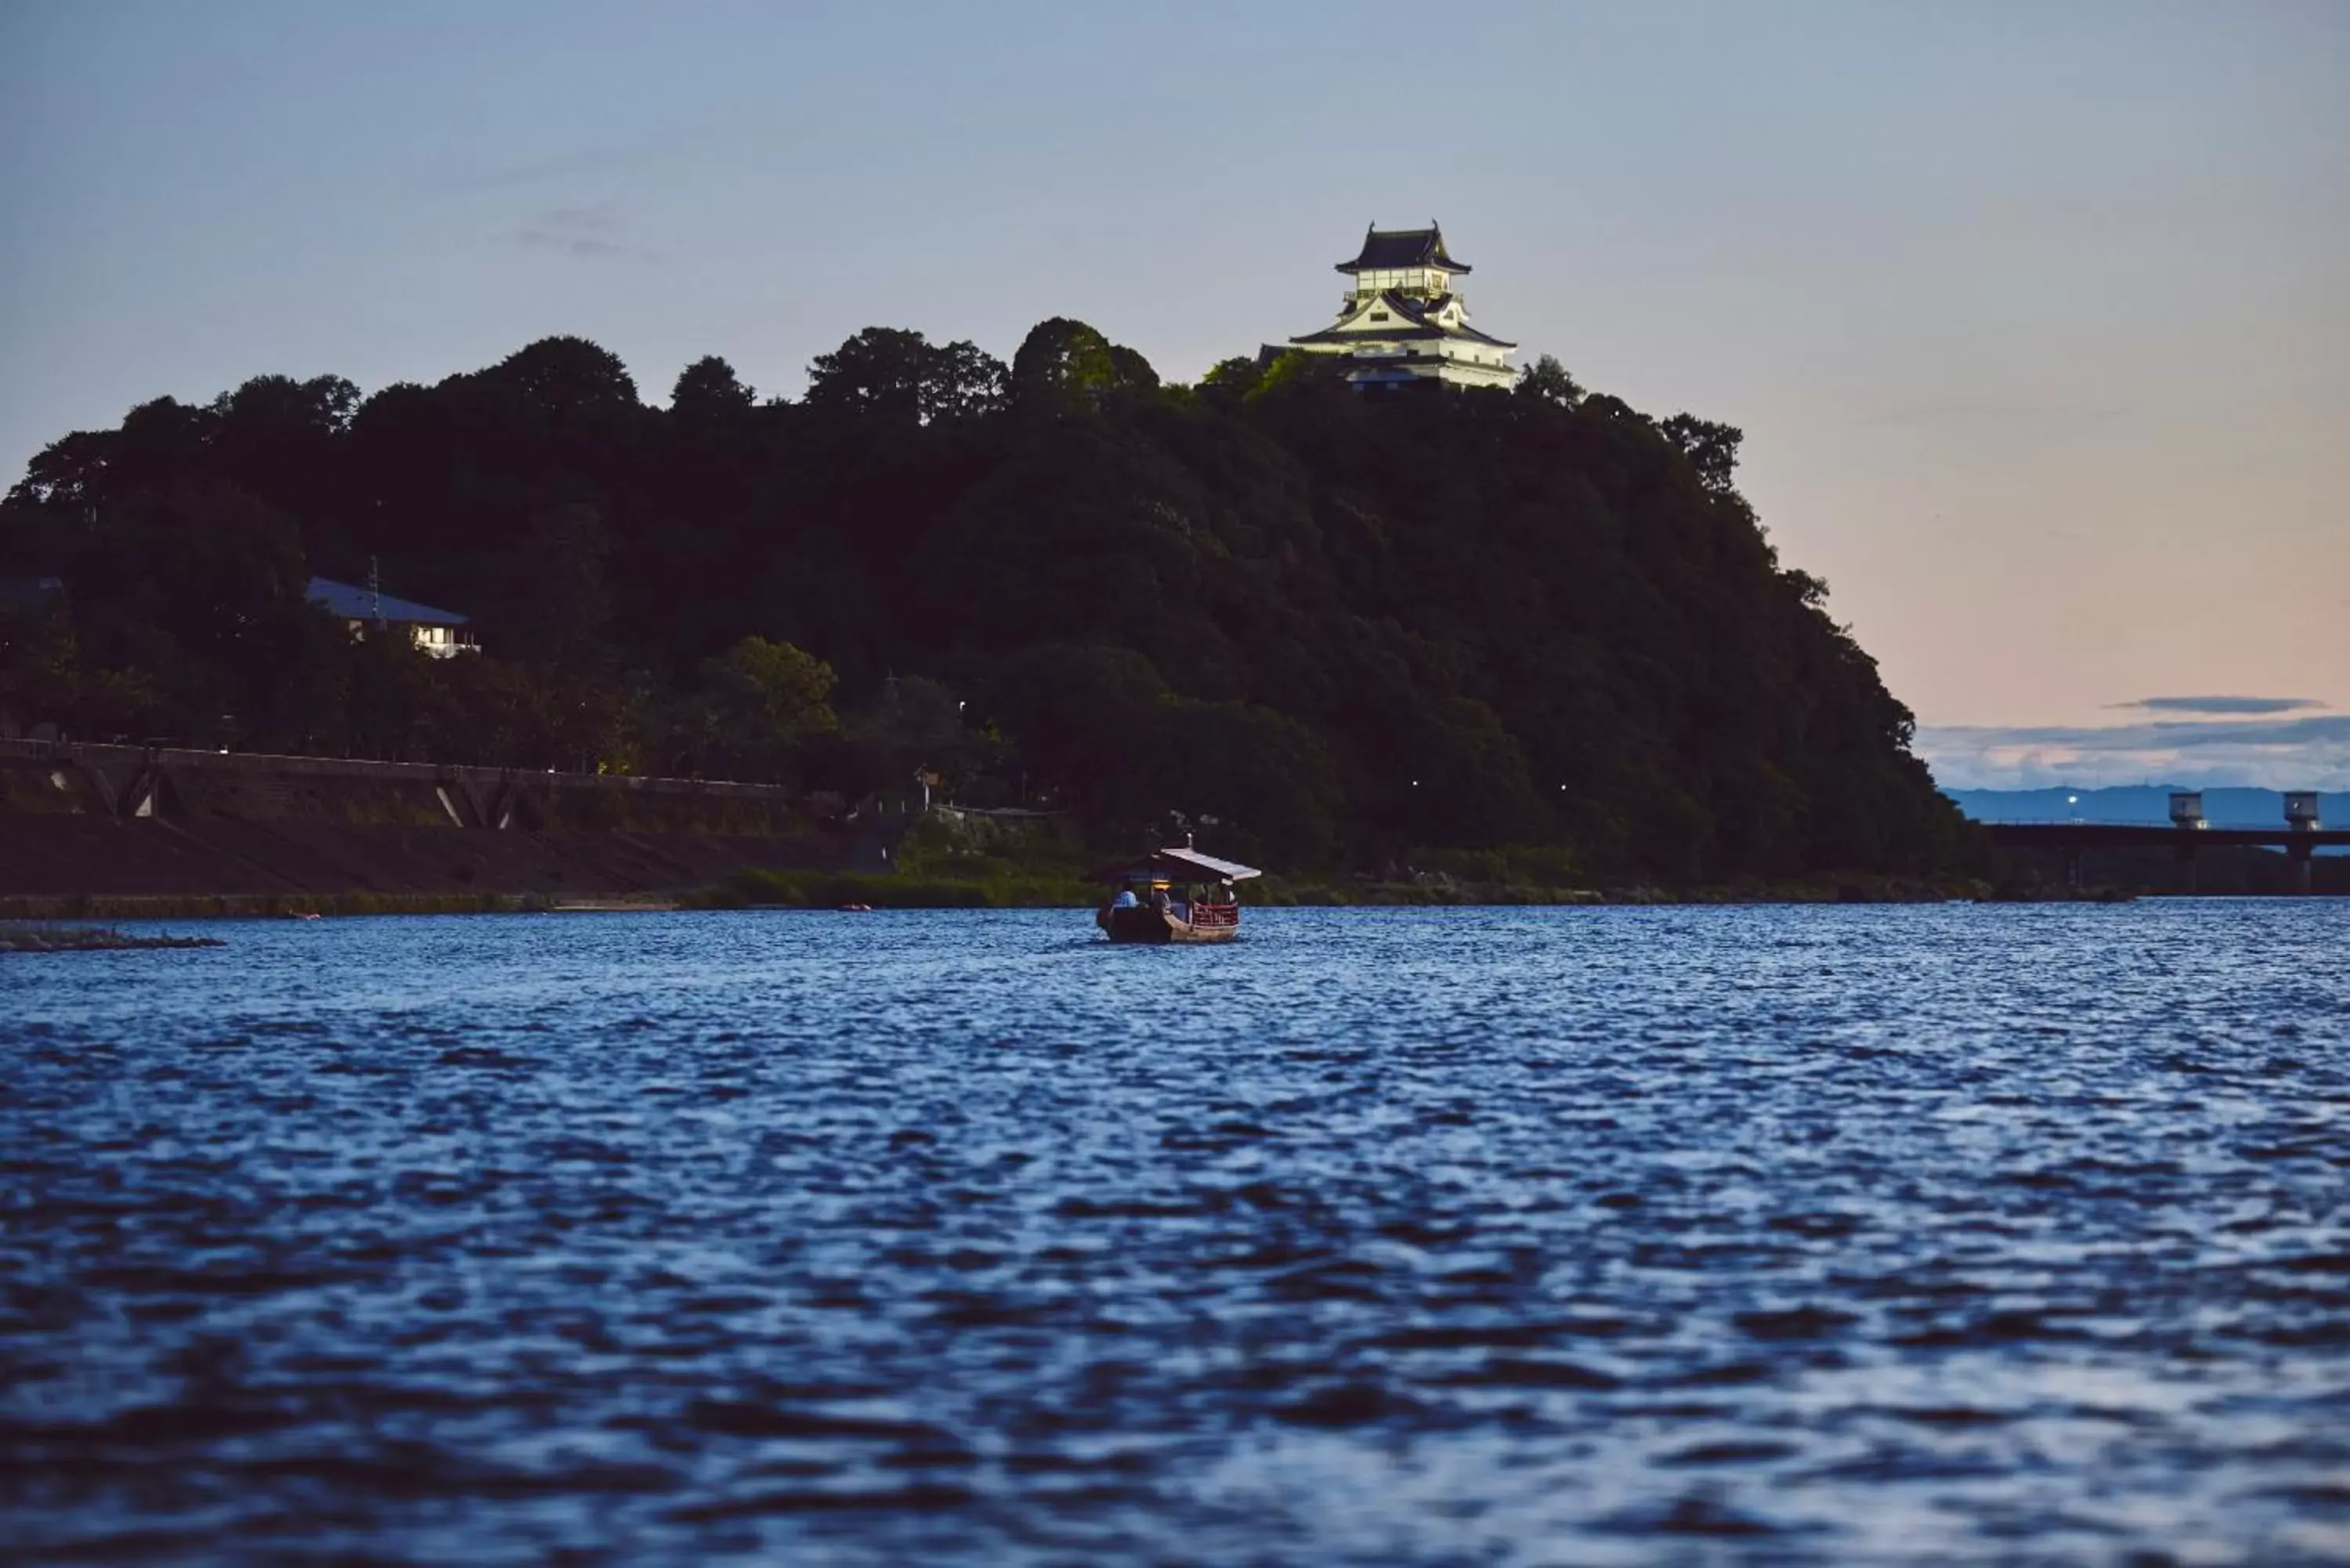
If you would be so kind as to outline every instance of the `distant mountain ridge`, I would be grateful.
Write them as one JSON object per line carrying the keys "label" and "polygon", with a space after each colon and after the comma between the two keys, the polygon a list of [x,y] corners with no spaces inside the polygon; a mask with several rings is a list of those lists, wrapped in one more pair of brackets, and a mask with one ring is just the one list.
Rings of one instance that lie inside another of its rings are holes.
{"label": "distant mountain ridge", "polygon": [[[1951,789],[1943,791],[1968,817],[1978,822],[2066,821],[2167,824],[2169,794],[2185,785],[2152,784],[2095,788]],[[2202,790],[2205,820],[2216,827],[2274,827],[2283,823],[2282,791],[2228,786]],[[2350,794],[2335,792],[2320,794],[2321,817],[2327,826],[2350,826]]]}

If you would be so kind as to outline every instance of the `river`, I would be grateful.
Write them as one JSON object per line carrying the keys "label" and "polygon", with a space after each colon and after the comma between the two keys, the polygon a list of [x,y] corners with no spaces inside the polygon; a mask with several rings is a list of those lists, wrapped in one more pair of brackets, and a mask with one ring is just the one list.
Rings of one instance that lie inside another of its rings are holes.
{"label": "river", "polygon": [[219,950],[0,956],[0,1556],[152,1562],[1206,1563],[2314,1563],[2350,1561],[2350,901],[2162,900],[2126,906],[1263,910],[1228,949],[1109,948],[1077,912],[573,915],[222,924]]}

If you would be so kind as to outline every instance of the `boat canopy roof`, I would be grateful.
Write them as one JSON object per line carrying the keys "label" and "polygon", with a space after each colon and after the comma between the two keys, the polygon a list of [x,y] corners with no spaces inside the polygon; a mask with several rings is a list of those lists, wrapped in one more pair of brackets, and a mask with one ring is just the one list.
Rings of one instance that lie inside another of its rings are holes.
{"label": "boat canopy roof", "polygon": [[1261,876],[1260,869],[1209,856],[1187,846],[1170,846],[1105,868],[1096,876],[1099,880],[1115,881],[1157,875],[1197,876],[1202,874],[1234,882]]}

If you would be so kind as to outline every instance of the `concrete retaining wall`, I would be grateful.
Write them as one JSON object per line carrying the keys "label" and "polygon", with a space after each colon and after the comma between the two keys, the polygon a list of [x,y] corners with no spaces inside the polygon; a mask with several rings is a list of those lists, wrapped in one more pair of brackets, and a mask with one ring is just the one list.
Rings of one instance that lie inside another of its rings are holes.
{"label": "concrete retaining wall", "polygon": [[790,868],[848,864],[861,838],[892,825],[838,821],[838,801],[764,784],[27,742],[0,742],[0,898],[145,894],[183,896],[345,892],[542,894],[560,898],[658,893],[699,886],[746,867]]}

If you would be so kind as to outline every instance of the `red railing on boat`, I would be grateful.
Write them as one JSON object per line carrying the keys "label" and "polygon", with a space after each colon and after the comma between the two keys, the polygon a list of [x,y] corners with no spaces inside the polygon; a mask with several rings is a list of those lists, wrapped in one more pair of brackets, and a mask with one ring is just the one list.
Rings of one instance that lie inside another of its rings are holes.
{"label": "red railing on boat", "polygon": [[1216,904],[1196,903],[1191,906],[1189,923],[1195,929],[1222,929],[1237,927],[1239,911],[1237,904]]}

